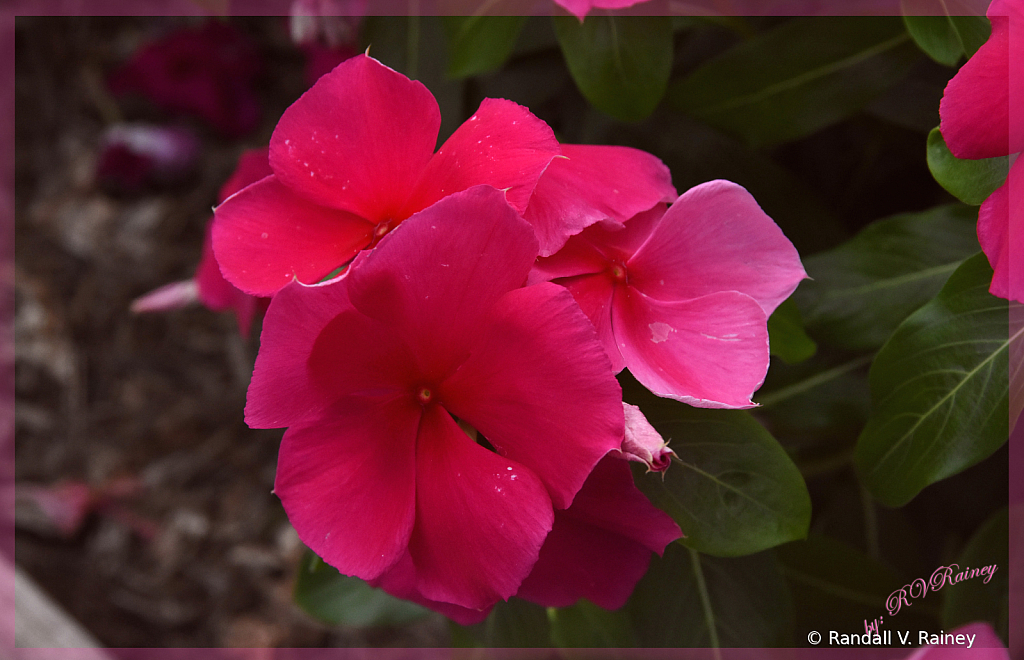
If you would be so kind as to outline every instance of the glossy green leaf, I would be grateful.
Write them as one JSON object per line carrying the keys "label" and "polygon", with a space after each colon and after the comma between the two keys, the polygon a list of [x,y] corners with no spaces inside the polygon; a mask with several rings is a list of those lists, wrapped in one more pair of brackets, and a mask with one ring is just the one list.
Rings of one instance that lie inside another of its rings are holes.
{"label": "glossy green leaf", "polygon": [[963,47],[965,56],[970,59],[977,51],[988,39],[991,33],[991,23],[985,16],[950,16],[949,18]]}
{"label": "glossy green leaf", "polygon": [[904,15],[903,19],[908,32],[920,48],[935,61],[946,66],[954,66],[964,54],[964,49],[954,25],[948,16],[910,16]]}
{"label": "glossy green leaf", "polygon": [[548,613],[551,629],[552,640],[556,646],[564,648],[628,648],[636,646],[631,620],[626,610],[608,611],[584,599],[572,606],[564,608],[549,608]]}
{"label": "glossy green leaf", "polygon": [[594,14],[581,23],[573,16],[553,16],[556,32],[565,60],[578,88],[591,104],[610,116],[623,121],[639,121],[650,115],[663,97],[671,70],[673,51],[672,22],[668,16],[616,16],[608,14]]}
{"label": "glossy green leaf", "polygon": [[805,332],[799,309],[794,301],[787,299],[776,309],[768,320],[767,324],[770,340],[770,348],[771,354],[777,356],[786,363],[793,364],[805,361],[814,355],[817,349],[817,345]]}
{"label": "glossy green leaf", "polygon": [[811,512],[809,495],[802,477],[790,458],[774,438],[746,412],[696,409],[672,401],[670,416],[663,416],[667,411],[642,404],[644,412],[676,453],[677,458],[664,474],[637,474],[637,485],[656,505],[673,517],[685,535],[682,543],[703,553],[719,556],[745,555],[806,536]]}
{"label": "glossy green leaf", "polygon": [[803,281],[793,297],[801,309],[808,333],[817,340],[845,349],[861,350],[878,348],[908,315],[932,298],[961,262],[979,249],[976,234],[976,209],[950,204],[919,213],[897,215],[871,224],[851,240],[832,250],[803,260],[810,279]]}
{"label": "glossy green leaf", "polygon": [[955,158],[949,150],[938,127],[929,132],[927,147],[927,160],[930,171],[937,182],[951,194],[966,204],[978,206],[1006,181],[1009,169],[1008,157],[973,160]]}
{"label": "glossy green leaf", "polygon": [[529,16],[488,16],[448,16],[443,19],[446,34],[448,38],[448,75],[457,78],[462,78],[495,70],[502,66],[514,49],[517,37]]}
{"label": "glossy green leaf", "polygon": [[986,577],[970,578],[956,584],[942,586],[943,599],[942,624],[947,630],[975,621],[989,621],[1006,643],[1008,634],[1009,552],[1009,508],[1002,508],[989,518],[972,537],[955,562],[954,575],[966,571],[994,565],[997,572],[986,582]]}
{"label": "glossy green leaf", "polygon": [[332,625],[342,624],[359,627],[394,625],[400,625],[428,615],[429,611],[415,604],[395,598],[380,590],[371,587],[359,578],[342,575],[334,568],[324,562],[313,552],[307,551],[302,560],[295,584],[294,599],[301,608],[313,617]]}
{"label": "glossy green leaf", "polygon": [[546,648],[552,645],[548,615],[544,607],[516,598],[511,598],[508,602],[499,601],[483,622],[470,626],[451,625],[453,643],[457,646],[464,647],[479,646],[491,648]]}
{"label": "glossy green leaf", "polygon": [[789,591],[772,553],[767,552],[729,559],[705,556],[676,544],[670,544],[662,558],[655,557],[648,572],[638,585],[626,609],[632,618],[638,644],[645,647],[763,647],[786,643],[792,615]]}
{"label": "glossy green leaf", "polygon": [[795,19],[738,46],[705,63],[685,78],[670,85],[667,100],[674,108],[741,137],[753,146],[771,146],[806,136],[856,113],[876,96],[906,75],[919,55],[899,20],[893,17],[817,17]]}
{"label": "glossy green leaf", "polygon": [[964,261],[935,298],[904,321],[879,352],[869,374],[872,397],[872,414],[857,443],[855,461],[862,480],[876,499],[889,506],[902,506],[928,485],[959,472],[989,456],[1008,439],[1008,358],[1011,342],[1022,342],[1024,328],[1009,336],[1008,303],[987,293],[993,273],[983,253]]}
{"label": "glossy green leaf", "polygon": [[891,619],[885,609],[888,596],[908,582],[900,578],[887,566],[853,547],[833,538],[812,534],[805,540],[780,546],[776,551],[782,573],[791,587],[797,630],[837,630],[851,632],[864,632],[864,620],[871,622],[881,618],[880,627],[884,629],[915,627],[932,628],[936,622],[923,608],[926,602],[916,603],[918,607],[900,612],[898,620]]}

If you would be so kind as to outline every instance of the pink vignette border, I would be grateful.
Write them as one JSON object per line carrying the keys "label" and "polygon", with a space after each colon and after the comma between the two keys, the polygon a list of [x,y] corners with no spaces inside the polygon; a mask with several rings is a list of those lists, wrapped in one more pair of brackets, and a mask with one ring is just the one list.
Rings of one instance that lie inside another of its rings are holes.
{"label": "pink vignette border", "polygon": [[[4,302],[0,317],[0,459],[0,561],[14,563],[14,349],[13,345],[14,287],[14,37],[16,16],[148,15],[163,16],[243,15],[258,16],[288,15],[291,0],[0,0],[0,50],[10,64],[0,71],[0,101],[2,105],[0,128],[0,232],[0,294]],[[944,15],[948,9],[962,15],[984,15],[989,0],[691,0],[650,0],[618,13],[634,15],[781,15]],[[392,660],[492,659],[511,660],[558,657],[558,650],[549,649],[149,649],[107,649],[108,654],[122,660],[311,660],[346,658]],[[640,658],[656,660],[795,660],[823,658],[827,660],[887,660],[906,657],[910,651],[902,648],[820,648],[780,649],[598,649],[586,651],[587,658]],[[1010,484],[1009,593],[1011,658],[1024,660],[1024,414],[1009,437]],[[0,659],[41,660],[53,658],[84,659],[94,657],[91,649],[14,649],[14,594],[13,571],[1,571],[0,576]],[[473,14],[486,0],[365,0],[367,15],[405,16],[413,6],[419,16]],[[551,0],[496,0],[486,12],[495,15],[542,15],[554,13]],[[1010,364],[1014,380],[1024,379],[1024,345],[1011,345]],[[1024,330],[1024,306],[1015,305],[1007,335]],[[1024,108],[1024,99],[1010,98],[1011,108]],[[1024,258],[1024,248],[1010,252],[1013,261]],[[1013,236],[1010,245],[1024,246],[1024,236]],[[1011,41],[1024,39],[1024,34],[1011,31]]]}

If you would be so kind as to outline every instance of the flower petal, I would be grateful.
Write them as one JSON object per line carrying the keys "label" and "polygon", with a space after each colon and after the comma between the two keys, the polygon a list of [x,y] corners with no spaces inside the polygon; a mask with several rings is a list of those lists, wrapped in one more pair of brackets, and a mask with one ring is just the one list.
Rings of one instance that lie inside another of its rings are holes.
{"label": "flower petal", "polygon": [[408,547],[418,574],[418,591],[427,599],[444,602],[475,610],[481,610],[513,595],[536,561],[538,552],[551,527],[553,516],[550,500],[542,484],[530,470],[475,443],[455,422],[443,407],[435,405],[424,409],[416,447],[416,523]]}
{"label": "flower petal", "polygon": [[650,298],[630,287],[619,287],[616,291],[613,307],[613,325],[617,341],[627,368],[644,386],[657,395],[672,398],[698,407],[717,408],[748,408],[754,405],[749,399],[763,381],[769,364],[768,341],[765,313],[755,301],[747,295],[731,291],[717,292],[694,300],[663,302]]}
{"label": "flower petal", "polygon": [[395,218],[434,151],[440,124],[440,112],[432,95],[421,83],[409,79],[366,55],[359,55],[344,62],[324,76],[283,113],[270,141],[270,164],[282,183],[314,203],[352,212],[376,224],[381,220]]}
{"label": "flower petal", "polygon": [[308,425],[293,426],[284,434],[279,457],[275,490],[301,540],[329,564],[345,574],[367,579],[375,578],[397,561],[406,549],[414,523],[416,503],[415,439],[423,409],[411,397],[404,395],[396,397],[347,397],[331,408],[329,416]]}
{"label": "flower petal", "polygon": [[447,195],[478,185],[489,185],[506,192],[506,198],[520,213],[524,211],[540,176],[553,158],[560,153],[559,145],[550,127],[524,107],[507,100],[487,98],[483,101],[476,113],[460,126],[431,159],[400,217],[405,217],[429,206]]}
{"label": "flower petal", "polygon": [[1001,298],[1024,302],[1024,247],[1024,193],[1024,158],[1018,157],[1010,171],[1007,181],[999,188],[980,206],[977,230],[980,244],[994,270],[990,293]]}
{"label": "flower petal", "polygon": [[371,586],[382,589],[393,596],[414,602],[438,612],[461,625],[470,625],[481,622],[488,616],[491,608],[486,608],[481,610],[471,609],[447,603],[426,599],[418,590],[419,579],[410,554],[407,552],[386,572],[374,580],[370,581]]}
{"label": "flower petal", "polygon": [[612,326],[612,304],[614,288],[612,279],[606,272],[593,275],[589,275],[560,279],[556,283],[566,287],[596,330],[600,341],[611,363],[613,372],[619,373],[625,366],[620,352],[617,348]]}
{"label": "flower petal", "polygon": [[1018,38],[1010,39],[1010,23],[1013,22],[1014,30],[1024,29],[1024,13],[1019,2],[996,0],[990,5],[988,13],[992,26],[992,33],[988,40],[960,69],[947,85],[940,103],[940,129],[950,151],[958,158],[978,159],[1002,156],[1024,150],[1024,127],[1018,115],[1010,116],[1011,98],[1024,101],[1024,40]]}
{"label": "flower petal", "polygon": [[533,570],[522,584],[517,596],[547,607],[566,607],[583,597],[606,609],[617,609],[623,606],[647,568],[652,551],[661,554],[669,543],[682,536],[680,529],[669,516],[652,505],[636,487],[626,462],[608,454],[595,468],[569,509],[555,512],[555,522]]}
{"label": "flower petal", "polygon": [[323,285],[308,287],[295,283],[283,289],[273,298],[264,321],[261,346],[248,392],[245,419],[252,428],[276,428],[303,422],[320,416],[323,411],[344,395],[371,392],[379,394],[405,389],[403,378],[413,364],[395,330],[360,314],[349,302],[344,279],[339,279]]}
{"label": "flower petal", "polygon": [[538,182],[523,217],[535,227],[543,256],[548,256],[558,251],[569,237],[600,220],[609,219],[622,222],[660,202],[669,202],[677,197],[668,168],[653,155],[629,147],[562,144],[562,153],[565,158],[555,158]]}
{"label": "flower petal", "polygon": [[727,181],[717,180],[699,185],[686,192],[670,207],[645,243],[628,262],[629,284],[651,298],[664,301],[677,301],[695,298],[721,291],[738,291],[755,299],[768,315],[791,294],[806,275],[796,250],[779,228],[761,209],[751,195],[739,185]]}
{"label": "flower petal", "polygon": [[477,187],[452,195],[403,222],[350,271],[348,285],[353,305],[363,313],[401,331],[406,341],[420,361],[425,378],[442,379],[465,358],[468,344],[478,331],[477,326],[488,309],[505,293],[523,283],[536,256],[537,246],[532,230],[507,203],[502,193],[488,186]]}
{"label": "flower petal", "polygon": [[620,389],[593,328],[566,289],[547,283],[511,291],[496,304],[477,341],[471,345],[469,358],[442,386],[441,396],[450,411],[479,430],[502,455],[527,466],[542,479],[556,508],[566,508],[602,455],[620,446],[625,431]]}
{"label": "flower petal", "polygon": [[271,175],[248,187],[229,198],[216,209],[213,230],[213,247],[217,260],[226,279],[241,290],[254,295],[269,296],[296,279],[305,283],[315,283],[348,261],[369,242],[373,227],[357,216],[311,203],[297,196]]}

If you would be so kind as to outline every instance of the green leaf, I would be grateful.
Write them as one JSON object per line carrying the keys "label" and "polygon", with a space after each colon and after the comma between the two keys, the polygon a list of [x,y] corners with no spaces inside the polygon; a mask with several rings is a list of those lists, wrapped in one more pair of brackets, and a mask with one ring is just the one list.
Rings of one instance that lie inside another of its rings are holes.
{"label": "green leaf", "polygon": [[545,608],[535,604],[513,597],[506,602],[498,601],[484,622],[470,626],[451,625],[454,645],[462,647],[477,646],[492,648],[545,648],[551,646],[550,626]]}
{"label": "green leaf", "polygon": [[988,39],[991,33],[991,24],[987,18],[982,16],[952,16],[948,17],[963,47],[965,56],[970,59],[977,51]]}
{"label": "green leaf", "polygon": [[663,557],[654,559],[648,572],[638,585],[626,608],[632,618],[638,644],[645,647],[762,647],[785,643],[792,615],[789,591],[780,574],[773,554],[768,552],[730,559],[705,556],[676,544],[670,544]]}
{"label": "green leaf", "polygon": [[979,249],[975,229],[976,209],[951,204],[919,213],[897,215],[871,224],[851,240],[832,250],[803,260],[810,279],[803,282],[794,295],[810,335],[819,341],[850,350],[873,349],[879,347],[908,315],[932,298],[960,263]]}
{"label": "green leaf", "polygon": [[862,480],[876,499],[889,506],[902,506],[928,485],[959,472],[984,459],[1008,440],[1008,359],[1011,342],[1021,344],[1024,328],[1009,336],[1008,303],[987,293],[993,273],[983,253],[964,261],[935,298],[904,321],[877,355],[869,374],[872,397],[872,414],[858,441],[854,458]]}
{"label": "green leaf", "polygon": [[639,121],[650,115],[663,97],[671,70],[673,51],[672,22],[668,16],[616,16],[608,14],[594,14],[581,23],[573,16],[553,16],[557,37],[570,72],[578,88],[591,104],[606,114],[623,121]]}
{"label": "green leaf", "polygon": [[819,17],[794,19],[749,41],[744,42],[702,65],[683,80],[671,84],[667,97],[671,107],[739,136],[753,146],[771,146],[806,136],[856,113],[876,96],[905,76],[919,55],[899,20],[892,17]]}
{"label": "green leaf", "polygon": [[462,78],[495,70],[501,67],[512,52],[518,35],[529,16],[448,16],[443,19],[446,34],[448,38],[448,75],[455,78]]}
{"label": "green leaf", "polygon": [[912,16],[904,15],[903,19],[908,32],[920,48],[935,61],[941,64],[952,67],[957,63],[964,54],[964,49],[954,25],[948,16]]}
{"label": "green leaf", "polygon": [[334,568],[324,562],[313,551],[307,551],[302,559],[295,584],[294,597],[296,603],[308,614],[331,625],[343,624],[359,627],[400,625],[428,615],[429,611],[415,604],[395,598],[380,590],[371,587],[359,578],[342,575]]}
{"label": "green leaf", "polygon": [[911,627],[932,628],[936,622],[923,611],[921,605],[926,601],[916,602],[917,608],[901,611],[899,622],[890,621],[885,609],[886,602],[891,593],[907,583],[885,565],[860,551],[836,539],[811,533],[806,540],[780,546],[776,551],[782,572],[791,587],[797,630],[838,630],[846,632],[864,632],[864,620],[871,622],[881,617],[881,628]]}
{"label": "green leaf", "polygon": [[966,570],[994,565],[998,568],[986,585],[984,577],[970,578],[956,584],[943,586],[944,599],[941,624],[948,630],[975,621],[989,621],[1006,643],[1008,638],[1009,548],[1009,508],[1002,508],[989,518],[973,536],[955,562],[954,575]]}
{"label": "green leaf", "polygon": [[786,363],[793,364],[805,361],[814,355],[817,349],[817,345],[805,332],[799,309],[793,300],[787,299],[776,309],[768,320],[767,324],[770,340],[771,354],[777,356]]}
{"label": "green leaf", "polygon": [[956,158],[949,150],[938,127],[929,132],[927,144],[927,158],[928,166],[934,178],[944,189],[964,203],[975,206],[979,205],[1006,181],[1009,169],[1009,160],[1006,156],[994,158],[973,160]]}
{"label": "green leaf", "polygon": [[572,606],[564,608],[548,608],[548,615],[551,627],[551,637],[556,646],[563,648],[630,648],[636,645],[632,629],[632,622],[626,610],[608,611],[584,599]]}
{"label": "green leaf", "polygon": [[810,518],[810,500],[804,481],[795,465],[775,439],[747,413],[741,411],[703,410],[672,402],[670,417],[661,416],[667,411],[642,404],[644,412],[676,453],[677,458],[664,474],[636,474],[638,487],[660,508],[667,512],[679,525],[686,537],[679,542],[702,552],[718,556],[736,556],[748,554],[806,536]]}

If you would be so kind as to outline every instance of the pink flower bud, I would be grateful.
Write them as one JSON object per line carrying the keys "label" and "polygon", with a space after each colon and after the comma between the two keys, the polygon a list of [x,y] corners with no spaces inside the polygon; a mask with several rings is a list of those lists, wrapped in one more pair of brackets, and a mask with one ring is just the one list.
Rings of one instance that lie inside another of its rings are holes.
{"label": "pink flower bud", "polygon": [[623,402],[625,421],[625,434],[621,448],[625,456],[629,460],[645,463],[648,467],[648,471],[663,472],[669,467],[674,452],[668,447],[667,443],[648,421],[639,407]]}

